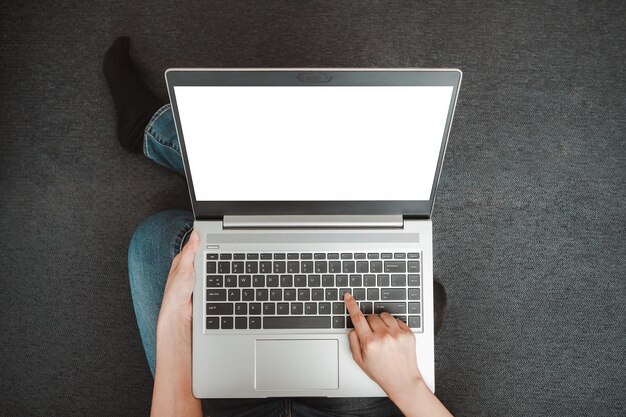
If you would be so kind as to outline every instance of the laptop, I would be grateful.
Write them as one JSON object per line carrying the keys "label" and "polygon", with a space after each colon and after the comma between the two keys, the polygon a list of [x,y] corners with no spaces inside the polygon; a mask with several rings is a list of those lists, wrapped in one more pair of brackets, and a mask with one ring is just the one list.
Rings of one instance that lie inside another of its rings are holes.
{"label": "laptop", "polygon": [[165,73],[195,218],[194,226],[202,241],[195,259],[196,279],[193,298],[192,393],[199,398],[241,398],[311,396],[334,397],[374,397],[386,395],[353,361],[347,337],[352,325],[341,298],[344,292],[351,291],[365,315],[386,311],[407,323],[417,337],[416,352],[419,368],[427,385],[434,392],[433,275],[431,214],[462,75],[459,70],[389,69],[169,69]]}

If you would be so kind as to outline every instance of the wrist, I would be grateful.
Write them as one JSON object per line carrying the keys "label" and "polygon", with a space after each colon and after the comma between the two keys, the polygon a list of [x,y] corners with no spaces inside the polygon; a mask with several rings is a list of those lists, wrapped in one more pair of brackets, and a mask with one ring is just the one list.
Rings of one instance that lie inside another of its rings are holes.
{"label": "wrist", "polygon": [[431,393],[430,390],[421,376],[422,375],[417,375],[409,382],[403,385],[401,389],[388,393],[390,400],[407,416],[407,411],[413,409],[416,402],[426,394]]}

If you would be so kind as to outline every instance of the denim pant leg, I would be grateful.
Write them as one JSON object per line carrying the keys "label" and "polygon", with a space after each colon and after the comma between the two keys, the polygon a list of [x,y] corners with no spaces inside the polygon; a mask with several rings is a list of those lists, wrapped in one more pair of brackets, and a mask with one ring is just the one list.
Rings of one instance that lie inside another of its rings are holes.
{"label": "denim pant leg", "polygon": [[180,210],[172,210],[158,213],[147,218],[136,230],[131,240],[128,252],[128,264],[131,294],[137,321],[148,364],[153,375],[155,370],[156,340],[156,325],[165,286],[173,258],[179,253],[193,227],[193,216],[191,212]]}
{"label": "denim pant leg", "polygon": [[183,162],[180,149],[180,145],[175,126],[173,115],[170,104],[166,104],[158,110],[153,116],[146,127],[144,133],[144,142],[143,149],[144,155],[158,164],[173,170],[184,176],[185,175]]}

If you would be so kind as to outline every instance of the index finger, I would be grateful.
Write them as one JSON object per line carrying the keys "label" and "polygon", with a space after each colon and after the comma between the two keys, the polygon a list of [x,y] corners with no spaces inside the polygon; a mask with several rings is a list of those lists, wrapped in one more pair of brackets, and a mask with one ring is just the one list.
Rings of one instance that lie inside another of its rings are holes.
{"label": "index finger", "polygon": [[344,295],[344,301],[355,329],[359,338],[367,335],[373,333],[368,323],[355,300],[350,293],[346,292]]}

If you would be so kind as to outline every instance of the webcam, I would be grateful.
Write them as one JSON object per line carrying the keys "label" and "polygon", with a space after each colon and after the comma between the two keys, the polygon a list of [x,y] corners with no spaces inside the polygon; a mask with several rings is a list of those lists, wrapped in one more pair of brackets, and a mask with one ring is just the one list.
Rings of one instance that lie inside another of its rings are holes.
{"label": "webcam", "polygon": [[331,81],[333,77],[329,74],[318,72],[307,72],[305,73],[301,73],[296,76],[298,80],[303,83],[327,83]]}

